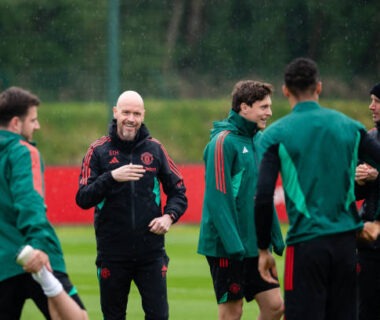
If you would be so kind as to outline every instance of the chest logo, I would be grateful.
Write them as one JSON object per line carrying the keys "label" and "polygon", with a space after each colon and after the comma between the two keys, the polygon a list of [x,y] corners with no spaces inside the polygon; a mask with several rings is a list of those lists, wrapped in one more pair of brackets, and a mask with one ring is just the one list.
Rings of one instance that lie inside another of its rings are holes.
{"label": "chest logo", "polygon": [[111,164],[119,163],[118,159],[117,159],[115,155],[109,162]]}
{"label": "chest logo", "polygon": [[244,154],[249,152],[247,148],[244,146],[242,152]]}
{"label": "chest logo", "polygon": [[146,152],[142,154],[140,158],[144,165],[151,165],[154,159],[153,155],[151,154],[152,153]]}

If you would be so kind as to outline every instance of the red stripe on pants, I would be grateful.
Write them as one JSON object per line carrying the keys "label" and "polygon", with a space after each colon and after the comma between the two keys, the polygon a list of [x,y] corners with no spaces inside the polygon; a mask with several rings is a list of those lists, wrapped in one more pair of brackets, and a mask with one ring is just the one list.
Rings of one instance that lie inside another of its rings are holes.
{"label": "red stripe on pants", "polygon": [[285,271],[284,284],[284,289],[288,291],[293,290],[293,282],[294,262],[294,247],[289,245],[286,249]]}

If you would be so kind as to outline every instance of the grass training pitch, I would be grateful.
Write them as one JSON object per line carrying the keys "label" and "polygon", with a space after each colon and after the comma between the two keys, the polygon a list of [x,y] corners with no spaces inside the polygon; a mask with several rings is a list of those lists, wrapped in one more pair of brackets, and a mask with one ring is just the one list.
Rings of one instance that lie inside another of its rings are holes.
{"label": "grass training pitch", "polygon": [[[177,320],[205,320],[217,318],[217,307],[207,262],[204,257],[196,253],[199,225],[178,224],[173,226],[166,237],[166,244],[167,252],[170,258],[169,269],[167,275],[170,319]],[[55,228],[61,241],[70,278],[77,288],[89,314],[90,320],[102,320],[102,314],[100,309],[98,284],[96,275],[95,260],[96,252],[94,231],[92,226],[59,226]],[[129,297],[127,313],[127,319],[143,320],[144,316],[141,305],[140,297],[136,288],[133,283]],[[22,314],[21,320],[39,320],[43,318],[31,300],[27,301]],[[255,301],[248,304],[245,301],[242,319],[255,319],[259,312]],[[284,257],[275,256],[280,279],[280,283],[282,287]],[[287,225],[282,225],[284,236]]]}

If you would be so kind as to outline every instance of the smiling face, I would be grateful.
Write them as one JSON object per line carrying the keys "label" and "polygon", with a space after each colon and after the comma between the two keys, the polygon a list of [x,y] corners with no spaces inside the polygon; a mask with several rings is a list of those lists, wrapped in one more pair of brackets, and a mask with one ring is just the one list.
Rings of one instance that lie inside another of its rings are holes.
{"label": "smiling face", "polygon": [[271,109],[272,103],[270,95],[268,95],[262,100],[256,101],[250,106],[245,103],[241,103],[241,110],[239,114],[246,119],[252,122],[256,122],[259,129],[263,129],[266,127],[267,121],[272,115],[272,111]]}
{"label": "smiling face", "polygon": [[372,120],[375,122],[373,123],[378,123],[380,120],[380,98],[379,98],[373,94],[371,94],[371,102],[369,106],[369,109],[372,113]]}
{"label": "smiling face", "polygon": [[136,92],[132,91],[125,91],[119,98],[116,105],[113,109],[113,115],[116,120],[117,124],[117,133],[120,139],[126,141],[133,141],[136,136],[138,131],[143,123],[145,111],[142,97]]}

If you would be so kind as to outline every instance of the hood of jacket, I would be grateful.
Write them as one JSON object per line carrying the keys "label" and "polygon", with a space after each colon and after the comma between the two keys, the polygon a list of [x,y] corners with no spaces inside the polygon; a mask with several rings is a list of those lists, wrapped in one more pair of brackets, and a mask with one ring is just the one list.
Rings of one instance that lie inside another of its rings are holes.
{"label": "hood of jacket", "polygon": [[241,116],[236,112],[234,110],[230,110],[229,114],[227,118],[221,121],[217,121],[213,122],[213,127],[211,130],[210,138],[212,138],[216,135],[223,131],[227,130],[235,134],[244,136],[253,137],[257,133],[258,129],[257,124],[246,119]]}
{"label": "hood of jacket", "polygon": [[[26,139],[20,135],[16,133],[6,130],[0,130],[0,152],[5,149],[7,149],[10,144],[11,144],[16,140],[22,140],[27,141]],[[31,142],[28,141],[31,145],[35,145],[35,143]]]}

